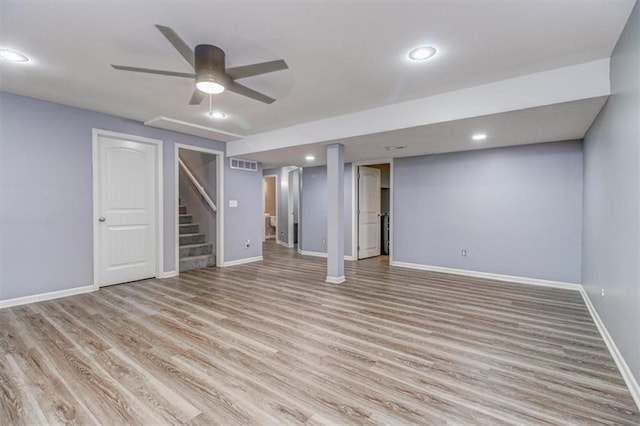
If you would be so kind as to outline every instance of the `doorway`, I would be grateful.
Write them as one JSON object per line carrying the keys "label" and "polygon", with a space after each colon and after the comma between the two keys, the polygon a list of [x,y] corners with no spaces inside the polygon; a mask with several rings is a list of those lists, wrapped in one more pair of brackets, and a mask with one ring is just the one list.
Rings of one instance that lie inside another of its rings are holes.
{"label": "doorway", "polygon": [[288,171],[287,175],[288,181],[287,223],[288,227],[288,248],[295,248],[298,243],[298,239],[300,218],[300,169],[296,167]]}
{"label": "doorway", "polygon": [[213,266],[224,266],[224,202],[224,153],[220,151],[183,144],[175,144],[175,211],[175,270],[172,275],[178,275],[180,271],[184,271]]}
{"label": "doorway", "polygon": [[155,277],[161,277],[163,268],[162,166],[162,141],[101,130],[93,128],[93,172],[94,250],[94,288]]}
{"label": "doorway", "polygon": [[263,226],[263,241],[270,239],[275,239],[278,234],[277,200],[278,198],[277,179],[277,175],[265,175],[263,178],[263,211],[264,215]]}
{"label": "doorway", "polygon": [[353,171],[354,182],[353,187],[354,196],[353,221],[353,251],[357,260],[380,256],[391,256],[391,225],[392,203],[392,163],[390,159],[386,161],[362,162],[354,164]]}

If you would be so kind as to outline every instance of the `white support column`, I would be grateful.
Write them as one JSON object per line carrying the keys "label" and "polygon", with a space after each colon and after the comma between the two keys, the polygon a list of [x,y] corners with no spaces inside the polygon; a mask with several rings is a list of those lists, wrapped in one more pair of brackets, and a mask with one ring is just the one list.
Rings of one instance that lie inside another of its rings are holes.
{"label": "white support column", "polygon": [[327,255],[327,273],[326,282],[330,283],[339,284],[345,281],[344,270],[344,146],[340,144],[327,145]]}

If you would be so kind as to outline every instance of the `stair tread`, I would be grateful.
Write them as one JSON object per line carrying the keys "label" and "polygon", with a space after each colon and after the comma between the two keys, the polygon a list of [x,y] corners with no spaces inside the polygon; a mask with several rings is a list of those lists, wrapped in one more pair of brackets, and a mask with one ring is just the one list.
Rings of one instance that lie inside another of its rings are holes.
{"label": "stair tread", "polygon": [[205,255],[201,255],[186,257],[180,258],[180,261],[184,260],[203,259],[207,259],[216,255],[211,254],[207,254]]}
{"label": "stair tread", "polygon": [[199,225],[199,223],[182,223],[178,225],[182,226],[190,226]]}
{"label": "stair tread", "polygon": [[179,235],[182,237],[195,236],[204,235],[206,234],[199,232],[197,233],[185,233]]}
{"label": "stair tread", "polygon": [[180,245],[181,248],[192,248],[205,246],[210,245],[212,245],[213,244],[209,242],[205,242],[203,243],[196,243],[192,244]]}

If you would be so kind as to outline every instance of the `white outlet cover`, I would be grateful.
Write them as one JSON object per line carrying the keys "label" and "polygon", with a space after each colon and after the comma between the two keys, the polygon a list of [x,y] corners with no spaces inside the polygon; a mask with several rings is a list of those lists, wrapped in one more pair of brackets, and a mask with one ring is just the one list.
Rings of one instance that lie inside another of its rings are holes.
{"label": "white outlet cover", "polygon": [[229,206],[230,208],[234,208],[238,207],[238,201],[236,200],[229,200]]}

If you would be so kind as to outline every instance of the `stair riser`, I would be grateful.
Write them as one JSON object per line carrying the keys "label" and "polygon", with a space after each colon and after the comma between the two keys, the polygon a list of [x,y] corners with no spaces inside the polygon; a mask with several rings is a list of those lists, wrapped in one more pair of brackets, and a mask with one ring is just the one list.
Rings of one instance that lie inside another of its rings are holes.
{"label": "stair riser", "polygon": [[215,255],[211,255],[204,258],[199,258],[195,259],[191,258],[183,259],[180,260],[179,271],[181,272],[209,267],[215,266]]}
{"label": "stair riser", "polygon": [[187,212],[186,206],[179,206],[179,214],[186,214]]}
{"label": "stair riser", "polygon": [[193,247],[181,247],[179,253],[180,258],[204,255],[208,254],[212,254],[212,244],[208,244],[203,246]]}
{"label": "stair riser", "polygon": [[205,242],[205,235],[203,234],[198,234],[196,235],[188,235],[190,236],[181,235],[179,238],[179,244],[181,245],[200,244]]}
{"label": "stair riser", "polygon": [[191,215],[180,215],[179,218],[179,223],[182,224],[189,224],[193,222],[193,216]]}
{"label": "stair riser", "polygon": [[197,224],[185,224],[179,226],[179,232],[180,234],[184,234],[199,233],[199,225]]}

